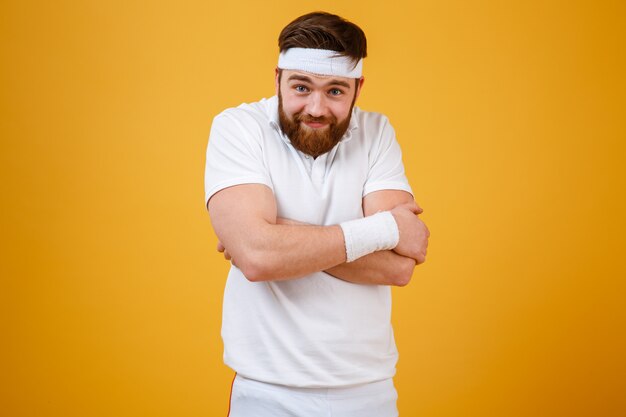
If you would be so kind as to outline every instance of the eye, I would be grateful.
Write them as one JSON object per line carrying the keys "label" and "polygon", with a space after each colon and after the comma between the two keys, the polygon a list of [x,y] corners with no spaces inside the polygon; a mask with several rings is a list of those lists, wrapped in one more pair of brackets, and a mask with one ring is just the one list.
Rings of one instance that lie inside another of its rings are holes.
{"label": "eye", "polygon": [[302,93],[304,93],[308,91],[308,88],[303,85],[296,85],[294,88],[297,92]]}
{"label": "eye", "polygon": [[331,89],[329,92],[330,95],[335,96],[339,96],[343,94],[343,91],[335,88],[336,89]]}

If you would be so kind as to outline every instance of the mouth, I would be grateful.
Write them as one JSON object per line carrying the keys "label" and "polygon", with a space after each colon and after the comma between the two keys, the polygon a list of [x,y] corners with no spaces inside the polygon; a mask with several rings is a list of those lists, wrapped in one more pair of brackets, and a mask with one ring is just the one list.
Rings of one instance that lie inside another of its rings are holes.
{"label": "mouth", "polygon": [[323,128],[324,127],[328,125],[328,123],[318,122],[308,121],[303,123],[310,128],[315,129]]}

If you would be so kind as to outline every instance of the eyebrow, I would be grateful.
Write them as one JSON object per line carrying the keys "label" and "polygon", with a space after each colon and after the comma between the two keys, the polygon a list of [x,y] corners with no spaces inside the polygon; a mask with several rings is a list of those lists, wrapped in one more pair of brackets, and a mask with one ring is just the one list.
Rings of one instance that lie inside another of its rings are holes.
{"label": "eyebrow", "polygon": [[[306,82],[311,83],[309,84],[314,84],[311,78],[310,78],[306,76],[295,74],[288,76],[288,81],[295,80]],[[341,86],[342,86],[349,89],[350,88],[350,84],[344,81],[335,79],[331,79],[331,80],[324,84],[325,87],[334,85]]]}

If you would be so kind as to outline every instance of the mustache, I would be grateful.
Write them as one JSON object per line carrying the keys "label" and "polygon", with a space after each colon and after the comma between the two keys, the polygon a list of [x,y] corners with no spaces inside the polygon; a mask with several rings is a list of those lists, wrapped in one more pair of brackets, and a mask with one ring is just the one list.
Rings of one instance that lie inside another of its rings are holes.
{"label": "mustache", "polygon": [[315,123],[334,124],[336,123],[336,118],[331,116],[325,116],[315,117],[307,114],[299,113],[293,116],[295,122]]}

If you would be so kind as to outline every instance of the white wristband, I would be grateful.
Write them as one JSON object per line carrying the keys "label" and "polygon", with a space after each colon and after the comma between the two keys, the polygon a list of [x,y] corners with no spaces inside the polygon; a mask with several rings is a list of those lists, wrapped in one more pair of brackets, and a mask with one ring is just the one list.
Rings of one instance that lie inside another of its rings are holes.
{"label": "white wristband", "polygon": [[351,262],[365,255],[378,251],[392,249],[396,247],[399,241],[399,230],[396,222],[390,211],[384,211],[364,218],[341,223],[340,226],[343,230],[346,252],[347,262]]}

